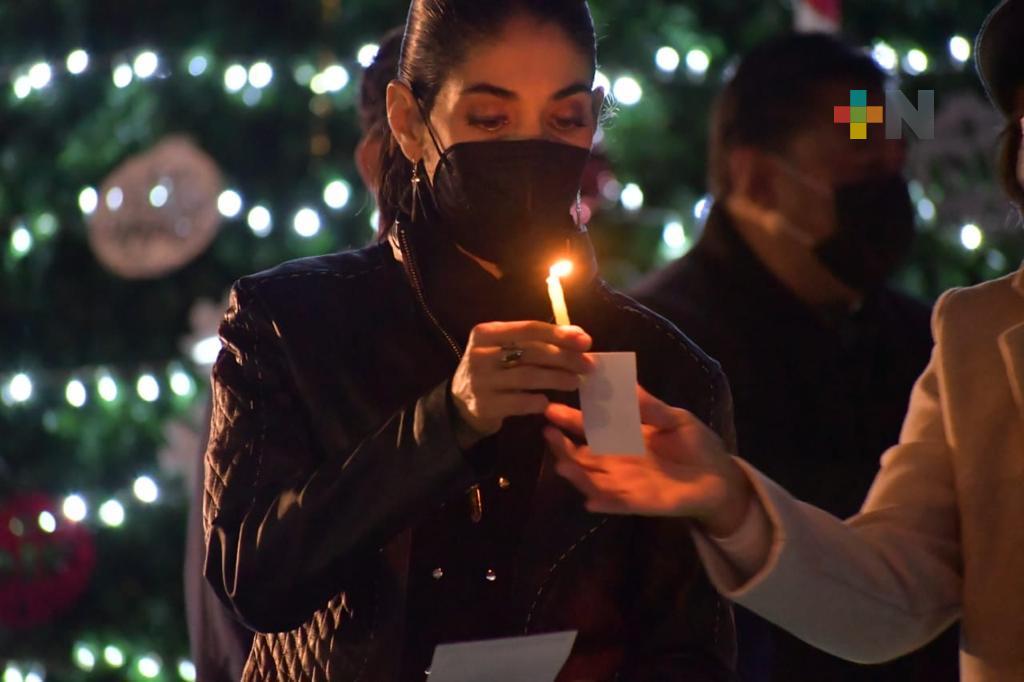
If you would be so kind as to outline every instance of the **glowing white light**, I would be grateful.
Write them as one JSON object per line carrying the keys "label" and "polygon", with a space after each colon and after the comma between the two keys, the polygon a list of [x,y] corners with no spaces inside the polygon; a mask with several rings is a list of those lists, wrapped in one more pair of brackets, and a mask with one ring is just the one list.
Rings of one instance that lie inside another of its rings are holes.
{"label": "glowing white light", "polygon": [[270,234],[272,227],[272,217],[270,211],[265,207],[261,205],[257,205],[248,212],[247,223],[254,234],[259,237],[264,237]]}
{"label": "glowing white light", "polygon": [[32,91],[32,85],[28,75],[23,75],[17,78],[16,78],[13,84],[13,88],[15,95],[18,99],[24,99],[30,95]]}
{"label": "glowing white light", "polygon": [[125,518],[125,514],[123,506],[116,500],[111,499],[106,501],[99,507],[98,512],[101,521],[106,525],[112,527],[118,527],[122,525]]}
{"label": "glowing white light", "polygon": [[921,219],[927,222],[933,221],[936,217],[936,205],[929,199],[923,198],[917,202],[917,212]]}
{"label": "glowing white light", "polygon": [[116,87],[121,88],[127,87],[132,82],[134,75],[132,67],[127,64],[120,64],[113,70],[113,81]]}
{"label": "glowing white light", "polygon": [[31,671],[24,676],[24,682],[44,682],[44,679],[41,674],[34,671]]}
{"label": "glowing white light", "polygon": [[226,218],[233,218],[237,216],[242,209],[242,197],[235,191],[230,189],[223,192],[219,195],[217,204],[219,212]]}
{"label": "glowing white light", "polygon": [[248,72],[245,67],[239,64],[233,64],[226,69],[224,75],[224,84],[227,91],[233,93],[240,91],[245,86],[248,81]]}
{"label": "glowing white light", "polygon": [[974,224],[967,224],[962,227],[960,234],[961,243],[965,249],[972,251],[977,250],[982,244],[984,239],[984,235],[978,226]]}
{"label": "glowing white light", "polygon": [[324,94],[328,92],[337,92],[342,90],[348,83],[350,79],[348,72],[343,66],[336,64],[328,67],[322,72],[313,77],[310,84],[311,89],[317,94]]}
{"label": "glowing white light", "polygon": [[24,679],[20,670],[12,665],[8,665],[4,671],[3,682],[24,682]]}
{"label": "glowing white light", "polygon": [[927,56],[921,49],[912,49],[907,54],[904,61],[904,67],[906,71],[912,75],[917,75],[922,73],[928,69],[929,61]]}
{"label": "glowing white light", "polygon": [[196,343],[193,347],[191,354],[193,361],[197,364],[203,366],[213,365],[219,355],[222,345],[218,336],[211,336]]}
{"label": "glowing white light", "polygon": [[141,79],[147,79],[153,76],[157,71],[159,64],[159,58],[153,51],[145,51],[136,56],[134,63],[134,74]]}
{"label": "glowing white light", "polygon": [[23,255],[29,252],[33,245],[33,239],[30,231],[26,228],[22,226],[14,230],[11,236],[11,247],[18,255]]}
{"label": "glowing white light", "polygon": [[33,384],[29,376],[24,373],[14,375],[8,384],[6,392],[12,402],[17,403],[24,403],[31,399],[33,392]]}
{"label": "glowing white light", "polygon": [[872,56],[876,62],[885,70],[891,72],[895,71],[899,61],[897,52],[888,44],[880,41],[873,46],[872,51]]}
{"label": "glowing white light", "polygon": [[324,202],[331,208],[336,210],[344,208],[348,204],[351,193],[351,188],[347,182],[341,180],[337,180],[328,184],[324,191]]}
{"label": "glowing white light", "polygon": [[108,645],[104,650],[103,655],[106,662],[111,666],[117,668],[121,667],[124,663],[124,654],[119,648],[113,645]]}
{"label": "glowing white light", "polygon": [[51,82],[52,76],[52,69],[50,65],[44,62],[40,62],[33,65],[30,69],[28,73],[29,82],[34,89],[43,89]]}
{"label": "glowing white light", "polygon": [[170,386],[173,393],[181,397],[187,397],[193,392],[194,386],[192,379],[188,374],[181,370],[176,370],[171,374],[170,381]]}
{"label": "glowing white light", "polygon": [[665,46],[658,49],[655,55],[655,62],[657,67],[662,71],[668,73],[674,72],[679,66],[681,59],[679,54],[673,47]]}
{"label": "glowing white light", "polygon": [[37,217],[35,224],[36,231],[40,236],[47,237],[51,236],[56,232],[58,225],[56,217],[52,213],[44,212]]}
{"label": "glowing white light", "polygon": [[262,91],[253,87],[247,87],[242,94],[242,99],[245,104],[250,107],[256,106],[262,100]]}
{"label": "glowing white light", "polygon": [[146,678],[156,678],[160,673],[160,663],[152,656],[145,656],[140,658],[137,664],[137,668],[140,674]]}
{"label": "glowing white light", "polygon": [[66,65],[67,69],[71,74],[76,75],[83,73],[88,68],[89,62],[89,55],[84,49],[78,49],[70,52],[66,60]]}
{"label": "glowing white light", "polygon": [[293,71],[293,78],[295,79],[296,83],[303,87],[310,86],[313,78],[317,73],[315,68],[311,64],[305,63],[297,66]]}
{"label": "glowing white light", "polygon": [[75,662],[80,668],[88,671],[94,668],[96,660],[95,655],[91,649],[84,645],[79,645],[75,648],[74,655]]}
{"label": "glowing white light", "polygon": [[38,517],[38,524],[41,530],[46,533],[53,533],[56,529],[56,519],[52,513],[48,511],[42,511]]}
{"label": "glowing white light", "polygon": [[960,63],[965,63],[970,59],[972,51],[970,42],[962,36],[957,35],[951,38],[949,42],[949,51],[954,60]]}
{"label": "glowing white light", "polygon": [[370,217],[370,225],[374,232],[376,232],[379,230],[381,215],[379,209],[375,209],[372,213]]}
{"label": "glowing white light", "polygon": [[209,63],[206,57],[200,55],[194,57],[189,61],[188,68],[188,73],[194,77],[202,75],[207,70]]}
{"label": "glowing white light", "polygon": [[80,208],[83,214],[89,215],[93,213],[98,206],[98,194],[94,188],[90,187],[82,189],[78,198]]}
{"label": "glowing white light", "polygon": [[100,378],[98,382],[97,389],[101,399],[107,402],[112,402],[118,398],[118,387],[116,382],[111,376],[107,375]]}
{"label": "glowing white light", "polygon": [[594,89],[601,88],[606,93],[611,92],[612,87],[610,79],[601,71],[596,71],[593,86]]}
{"label": "glowing white light", "polygon": [[169,197],[169,189],[161,183],[153,187],[149,195],[149,200],[151,205],[156,208],[161,208],[166,204]]}
{"label": "glowing white light", "polygon": [[80,408],[85,405],[87,398],[87,392],[84,383],[77,379],[72,379],[67,384],[65,392],[65,396],[68,403],[73,407]]}
{"label": "glowing white light", "polygon": [[628,183],[623,188],[620,197],[623,207],[631,211],[639,210],[643,206],[644,200],[644,195],[640,187],[634,183]]}
{"label": "glowing white light", "polygon": [[673,251],[680,251],[686,246],[686,236],[684,227],[682,223],[678,221],[673,221],[666,224],[663,229],[662,235],[662,239],[665,245]]}
{"label": "glowing white light", "polygon": [[696,48],[689,51],[686,56],[686,62],[688,70],[697,75],[702,75],[706,73],[710,66],[710,55],[703,49]]}
{"label": "glowing white light", "polygon": [[147,402],[154,402],[159,398],[160,392],[160,387],[155,377],[150,374],[143,374],[137,381],[136,390],[141,399]]}
{"label": "glowing white light", "polygon": [[357,61],[362,67],[367,68],[372,65],[379,51],[379,45],[370,43],[362,46],[357,53]]}
{"label": "glowing white light", "polygon": [[73,522],[79,522],[85,519],[87,514],[87,505],[84,499],[79,494],[73,494],[66,497],[62,506],[62,511],[65,517]]}
{"label": "glowing white light", "polygon": [[296,214],[293,221],[293,230],[300,236],[306,238],[310,238],[319,233],[321,226],[321,220],[319,214],[314,210],[310,208],[302,208]]}
{"label": "glowing white light", "polygon": [[624,106],[633,106],[640,102],[642,95],[642,88],[638,82],[632,76],[622,76],[615,80],[612,90],[617,101]]}
{"label": "glowing white light", "polygon": [[116,211],[120,209],[123,204],[124,195],[122,189],[118,187],[113,187],[106,193],[105,202],[108,208],[112,211]]}
{"label": "glowing white light", "polygon": [[159,493],[158,487],[154,480],[148,476],[143,475],[138,477],[133,484],[133,492],[138,499],[145,503],[153,503],[158,499]]}
{"label": "glowing white light", "polygon": [[249,84],[258,89],[266,88],[272,81],[274,74],[273,68],[266,62],[261,61],[256,63],[251,66],[248,72],[248,80]]}
{"label": "glowing white light", "polygon": [[183,660],[179,662],[178,669],[178,673],[182,680],[189,682],[194,682],[196,679],[196,669],[193,663],[187,660]]}
{"label": "glowing white light", "polygon": [[693,212],[695,219],[701,220],[705,217],[705,213],[708,206],[708,199],[705,197],[699,200],[695,203]]}

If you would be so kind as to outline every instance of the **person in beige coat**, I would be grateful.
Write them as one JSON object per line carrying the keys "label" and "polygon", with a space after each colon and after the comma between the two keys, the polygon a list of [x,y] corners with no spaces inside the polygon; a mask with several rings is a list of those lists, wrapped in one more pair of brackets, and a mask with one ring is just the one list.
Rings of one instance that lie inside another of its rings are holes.
{"label": "person in beige coat", "polygon": [[[582,435],[581,413],[561,405],[550,406],[547,415],[553,426],[545,434],[558,460],[557,470],[582,491],[590,510],[598,513],[684,516],[696,519],[692,529],[708,572],[723,593],[817,647],[850,660],[865,663],[882,662],[920,647],[957,619],[962,620],[961,677],[972,682],[1024,680],[1024,267],[1016,274],[978,286],[946,292],[937,303],[933,317],[935,345],[931,362],[914,388],[899,443],[883,455],[880,470],[860,513],[844,522],[793,497],[739,458],[729,457],[718,438],[686,411],[673,409],[640,389],[648,450],[647,457],[596,457],[561,432]],[[978,41],[978,67],[992,99],[1009,121],[1001,171],[1008,194],[1024,207],[1024,62],[1019,47],[1024,41],[1024,0],[1006,0],[990,16]]]}

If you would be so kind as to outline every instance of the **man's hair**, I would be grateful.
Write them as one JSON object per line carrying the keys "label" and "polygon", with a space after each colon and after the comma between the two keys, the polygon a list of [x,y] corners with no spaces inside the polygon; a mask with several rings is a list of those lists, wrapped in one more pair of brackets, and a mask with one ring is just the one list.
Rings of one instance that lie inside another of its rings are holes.
{"label": "man's hair", "polygon": [[728,157],[733,149],[746,146],[784,154],[793,137],[799,132],[832,117],[832,106],[844,102],[825,102],[823,96],[831,86],[849,84],[850,88],[877,91],[883,90],[888,76],[870,55],[828,34],[793,34],[764,43],[746,55],[716,101],[712,115],[709,145],[709,183],[712,193],[721,199],[732,190]]}

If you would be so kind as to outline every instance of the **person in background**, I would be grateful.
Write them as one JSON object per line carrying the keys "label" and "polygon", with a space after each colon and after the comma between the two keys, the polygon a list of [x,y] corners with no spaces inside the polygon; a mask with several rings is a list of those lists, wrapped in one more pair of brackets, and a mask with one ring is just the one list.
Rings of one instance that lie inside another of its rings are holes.
{"label": "person in background", "polygon": [[[723,365],[733,391],[738,442],[747,461],[799,497],[842,518],[855,514],[877,470],[876,454],[897,438],[911,387],[927,363],[931,347],[927,306],[891,288],[886,281],[907,257],[914,231],[914,215],[903,176],[903,141],[885,139],[883,126],[871,126],[868,140],[850,140],[849,126],[833,124],[833,105],[850,102],[850,90],[866,90],[870,104],[882,104],[886,75],[869,55],[823,33],[781,37],[755,49],[743,60],[717,101],[712,118],[709,179],[714,201],[701,239],[688,254],[635,288],[634,297],[669,319]],[[739,664],[744,680],[790,682],[804,680],[939,681],[956,679],[956,632],[952,632],[926,651],[885,666],[866,668],[826,655],[742,609],[737,609]]]}
{"label": "person in background", "polygon": [[[189,510],[184,565],[185,600],[192,658],[200,682],[235,682],[241,678],[243,668],[251,647],[253,632],[240,623],[236,616],[222,604],[203,576],[205,549],[202,516],[202,503],[204,492],[204,459],[201,455],[197,460],[198,469]],[[359,118],[362,136],[355,152],[356,166],[368,190],[375,196],[383,131],[387,126],[385,101],[387,85],[396,75],[402,37],[402,26],[386,33],[373,63],[363,72],[359,98]],[[208,438],[208,432],[202,439],[204,452]]]}
{"label": "person in background", "polygon": [[[932,322],[935,344],[930,363],[915,385],[898,443],[886,452],[861,512],[844,522],[816,507],[799,501],[749,463],[729,455],[730,449],[687,411],[671,408],[641,391],[644,419],[648,426],[648,457],[596,458],[552,427],[544,432],[559,459],[558,470],[588,496],[588,507],[596,512],[691,517],[704,564],[723,593],[817,647],[856,662],[882,662],[922,646],[957,620],[961,620],[960,667],[963,682],[1020,682],[1024,675],[1024,390],[1024,267],[1014,274],[976,286],[948,291],[936,304]],[[998,168],[1005,190],[1019,210],[1024,204],[1024,0],[1005,0],[990,14],[978,39],[976,54],[981,79],[1007,124]],[[551,406],[548,419],[570,433],[581,434],[580,413],[566,406]],[[824,446],[818,455],[828,460],[833,448]]]}

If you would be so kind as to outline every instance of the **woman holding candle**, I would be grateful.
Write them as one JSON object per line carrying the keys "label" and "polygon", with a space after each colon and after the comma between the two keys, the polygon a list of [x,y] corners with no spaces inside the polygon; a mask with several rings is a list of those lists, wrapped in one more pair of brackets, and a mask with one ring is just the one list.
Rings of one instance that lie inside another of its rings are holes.
{"label": "woman holding candle", "polygon": [[[576,491],[554,473],[542,439],[543,412],[552,397],[575,403],[574,391],[591,366],[587,350],[636,352],[640,379],[667,400],[686,406],[731,440],[730,392],[717,365],[668,324],[611,290],[598,277],[585,231],[571,216],[604,96],[592,88],[596,62],[594,28],[584,0],[415,0],[410,7],[399,71],[388,92],[389,133],[384,146],[379,203],[398,217],[377,244],[362,250],[293,262],[237,282],[221,332],[225,347],[213,372],[215,408],[207,457],[207,577],[218,593],[257,634],[243,679],[423,680],[436,644],[568,630],[578,630],[576,645],[558,680],[732,680],[733,635],[729,606],[714,592],[702,571],[684,523],[590,514]],[[553,261],[571,259],[574,273],[564,279],[564,310],[579,327],[553,326],[547,279]]]}
{"label": "woman holding candle", "polygon": [[[960,676],[970,682],[1024,681],[1024,336],[1024,268],[1012,275],[973,287],[947,292],[936,304],[933,321],[935,344],[931,362],[914,387],[899,443],[886,452],[862,512],[844,522],[799,501],[741,460],[729,456],[733,451],[688,411],[672,408],[646,394],[641,397],[651,457],[596,458],[551,427],[546,434],[560,461],[557,469],[587,495],[589,509],[610,513],[699,518],[704,532],[697,535],[705,562],[721,589],[745,606],[825,651],[857,662],[882,662],[921,647],[956,620],[961,622]],[[1020,47],[1024,38],[1024,0],[1005,0],[992,12],[978,40],[978,70],[1007,127],[999,166],[1004,188],[1018,207],[1024,207],[1024,62]],[[582,415],[568,406],[550,406],[549,419],[567,432],[582,433]]]}

